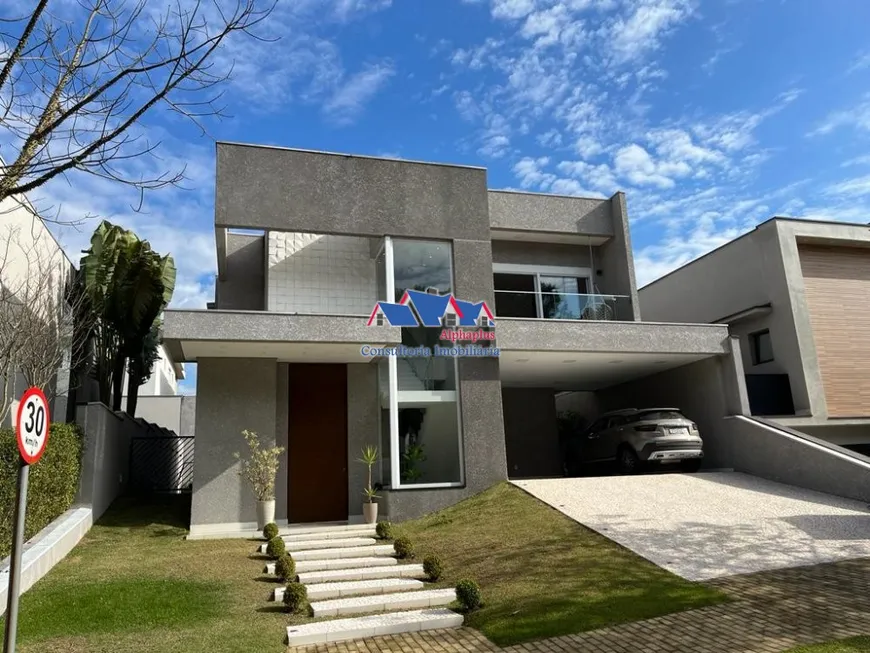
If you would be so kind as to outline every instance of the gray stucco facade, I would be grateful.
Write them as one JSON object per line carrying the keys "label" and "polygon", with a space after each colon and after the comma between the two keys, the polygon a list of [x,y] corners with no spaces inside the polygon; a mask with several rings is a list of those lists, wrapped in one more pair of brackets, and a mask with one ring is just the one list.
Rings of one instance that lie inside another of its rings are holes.
{"label": "gray stucco facade", "polygon": [[[548,381],[526,388],[515,367],[531,360],[540,370],[550,366],[572,384],[571,364],[577,364],[577,384],[597,394],[597,403],[609,407],[644,397],[670,405],[681,400],[695,408],[713,437],[717,418],[741,412],[740,386],[727,329],[724,325],[643,323],[636,287],[625,195],[594,199],[487,190],[485,169],[223,143],[217,147],[216,234],[219,271],[215,302],[205,311],[169,310],[164,318],[164,339],[176,361],[198,361],[192,533],[220,532],[250,526],[256,513],[253,494],[238,476],[234,452],[243,450],[242,429],[258,431],[266,445],[287,446],[300,411],[292,407],[292,365],[300,362],[346,366],[346,461],[348,520],[361,520],[365,467],[357,461],[365,445],[395,447],[383,435],[395,432],[384,392],[392,393],[378,364],[361,355],[362,345],[395,345],[401,342],[401,328],[369,325],[367,297],[386,297],[382,275],[395,238],[450,243],[453,291],[457,298],[496,304],[494,269],[511,264],[521,273],[571,276],[588,269],[587,294],[578,293],[580,303],[599,293],[623,297],[627,312],[605,319],[557,319],[496,316],[496,344],[503,358],[460,358],[456,366],[461,482],[390,486],[386,460],[375,468],[375,481],[384,481],[379,510],[394,520],[412,518],[451,505],[512,476],[560,474],[554,386]],[[296,491],[286,451],[281,458],[276,485],[276,519],[281,523],[292,511],[287,494]],[[618,377],[643,379],[614,386],[605,377],[595,378],[595,362],[602,353],[633,370]],[[407,390],[415,401],[441,401],[440,389]],[[305,265],[278,269],[277,257],[298,255]],[[529,460],[511,470],[508,461],[525,451]],[[235,228],[263,231],[263,235],[232,233]],[[315,302],[335,309],[319,311],[310,308]],[[268,311],[272,305],[288,306],[290,310]],[[717,396],[693,395],[700,388]],[[323,304],[321,294],[334,297]],[[274,235],[283,234],[278,248]],[[330,276],[320,284],[318,274]]]}

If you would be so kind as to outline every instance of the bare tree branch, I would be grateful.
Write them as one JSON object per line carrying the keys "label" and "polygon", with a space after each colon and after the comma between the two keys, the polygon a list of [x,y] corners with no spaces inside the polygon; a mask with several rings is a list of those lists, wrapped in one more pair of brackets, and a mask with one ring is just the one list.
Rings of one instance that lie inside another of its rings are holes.
{"label": "bare tree branch", "polygon": [[236,33],[259,40],[253,29],[270,15],[277,0],[178,0],[163,10],[154,10],[154,0],[79,0],[79,17],[61,20],[48,10],[49,0],[40,0],[29,17],[5,21],[22,28],[19,34],[0,32],[0,142],[11,143],[12,156],[8,156],[0,169],[0,201],[25,194],[67,173],[86,173],[131,186],[143,191],[181,183],[184,171],[148,172],[137,160],[152,157],[157,144],[148,141],[134,128],[146,114],[160,105],[190,121],[206,134],[203,118],[223,116],[222,91],[216,88],[228,80],[232,72],[232,60],[223,54],[227,39]]}

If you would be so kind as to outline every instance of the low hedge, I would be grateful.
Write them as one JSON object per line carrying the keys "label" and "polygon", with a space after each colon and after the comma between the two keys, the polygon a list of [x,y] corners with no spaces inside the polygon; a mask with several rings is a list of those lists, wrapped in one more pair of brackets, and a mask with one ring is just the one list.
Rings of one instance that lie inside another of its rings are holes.
{"label": "low hedge", "polygon": [[[25,540],[31,538],[71,507],[78,493],[81,470],[81,458],[83,447],[83,434],[75,424],[57,423],[51,424],[47,448],[39,462],[30,467],[29,484],[25,526]],[[13,429],[0,429],[0,560],[10,554],[16,494],[19,454]]]}

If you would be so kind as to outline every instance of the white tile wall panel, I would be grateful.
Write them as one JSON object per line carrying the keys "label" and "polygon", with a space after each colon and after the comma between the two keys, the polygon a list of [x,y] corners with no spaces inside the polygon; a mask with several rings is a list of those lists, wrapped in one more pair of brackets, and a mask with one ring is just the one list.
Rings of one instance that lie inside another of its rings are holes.
{"label": "white tile wall panel", "polygon": [[294,312],[314,314],[352,314],[369,315],[377,298],[376,266],[370,250],[369,239],[357,237],[286,232],[268,232],[268,310],[276,312]]}

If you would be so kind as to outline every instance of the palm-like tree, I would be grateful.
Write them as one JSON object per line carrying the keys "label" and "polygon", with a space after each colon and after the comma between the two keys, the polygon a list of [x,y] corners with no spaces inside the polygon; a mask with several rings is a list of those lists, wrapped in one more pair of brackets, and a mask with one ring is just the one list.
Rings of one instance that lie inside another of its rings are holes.
{"label": "palm-like tree", "polygon": [[176,274],[174,261],[170,255],[162,256],[153,251],[149,242],[141,240],[132,232],[103,220],[94,232],[91,243],[82,260],[83,285],[97,324],[95,329],[96,351],[95,371],[99,384],[101,401],[108,404],[111,396],[113,410],[121,410],[124,371],[128,360],[133,371],[128,392],[133,398],[128,404],[134,414],[140,379],[150,366],[146,359],[151,355],[148,344],[159,337],[154,330],[160,315],[170,300],[174,289]]}

